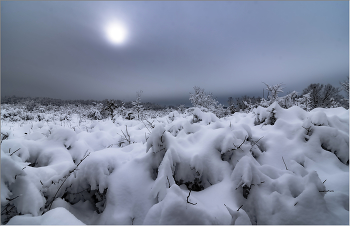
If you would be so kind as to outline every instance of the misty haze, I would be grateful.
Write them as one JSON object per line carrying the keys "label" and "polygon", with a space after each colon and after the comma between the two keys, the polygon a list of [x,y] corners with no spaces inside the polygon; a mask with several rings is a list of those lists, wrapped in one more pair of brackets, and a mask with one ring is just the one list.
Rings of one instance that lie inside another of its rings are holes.
{"label": "misty haze", "polygon": [[349,225],[349,2],[345,1],[190,1],[1,1],[1,224],[68,224],[119,225],[144,224],[148,225],[179,224],[238,224],[305,225],[314,224]]}

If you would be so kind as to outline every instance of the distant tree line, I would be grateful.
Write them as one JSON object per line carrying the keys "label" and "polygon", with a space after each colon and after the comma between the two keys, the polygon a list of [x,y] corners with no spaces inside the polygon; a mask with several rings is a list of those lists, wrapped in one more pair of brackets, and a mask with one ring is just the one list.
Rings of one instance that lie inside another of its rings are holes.
{"label": "distant tree line", "polygon": [[[7,96],[1,97],[1,104],[23,104],[29,106],[33,106],[33,108],[40,105],[45,106],[64,106],[68,105],[85,106],[91,105],[95,106],[101,104],[106,108],[111,108],[110,105],[114,105],[117,107],[124,105],[125,108],[132,108],[133,106],[132,102],[124,102],[120,100],[110,99],[106,99],[101,101],[95,100],[66,100],[58,99],[43,97],[18,97],[14,95],[12,96]],[[142,106],[146,109],[155,110],[159,110],[167,108],[165,106],[161,106],[157,104],[149,102],[145,102]]]}
{"label": "distant tree line", "polygon": [[[349,110],[349,79],[339,83],[342,87],[335,87],[329,84],[326,85],[318,83],[309,84],[300,94],[295,91],[291,92],[281,98],[278,94],[283,93],[283,84],[269,85],[265,83],[267,92],[267,100],[263,97],[250,97],[246,95],[236,98],[228,97],[228,107],[225,107],[214,98],[212,93],[206,93],[199,87],[194,87],[194,93],[190,93],[190,101],[194,107],[200,107],[215,114],[220,117],[238,112],[249,112],[258,106],[267,107],[277,101],[280,106],[287,109],[293,106],[298,106],[308,111],[318,107],[323,108],[343,107]],[[1,104],[23,104],[28,111],[32,111],[43,106],[49,107],[54,106],[58,107],[72,105],[78,107],[86,107],[92,109],[92,113],[98,115],[94,118],[113,116],[117,111],[123,111],[127,109],[133,110],[137,113],[137,117],[141,119],[143,110],[163,110],[167,108],[151,102],[141,102],[141,95],[142,91],[138,92],[136,101],[124,102],[120,100],[110,99],[106,99],[101,101],[93,100],[65,100],[42,97],[27,97],[7,96],[1,97]],[[184,104],[177,107],[179,111],[183,112],[185,108]],[[343,89],[348,95],[346,98],[339,94]],[[168,108],[176,109],[175,105]]]}
{"label": "distant tree line", "polygon": [[91,105],[94,103],[102,103],[102,101],[90,100],[64,100],[51,98],[43,97],[19,97],[14,95],[12,96],[7,96],[1,97],[1,104],[24,104],[28,102],[33,102],[37,104],[39,104],[43,106],[50,106],[48,105],[57,106],[62,106],[70,104],[83,105]]}
{"label": "distant tree line", "polygon": [[[291,92],[284,96],[279,96],[283,91],[283,84],[269,85],[265,83],[267,92],[267,99],[259,97],[250,97],[246,95],[236,98],[229,97],[227,102],[229,107],[224,107],[214,98],[212,93],[205,93],[204,89],[196,86],[194,88],[195,93],[190,93],[190,100],[193,106],[202,108],[202,110],[213,112],[216,116],[221,117],[239,112],[250,112],[254,109],[260,106],[263,107],[267,107],[276,102],[283,108],[287,109],[293,106],[298,106],[307,111],[317,108],[329,108],[344,107],[345,109],[349,109],[349,78],[348,80],[341,82],[341,87],[335,87],[329,84],[326,85],[318,83],[311,84],[305,88],[301,94],[295,91]],[[343,89],[348,95],[347,97],[343,97],[340,93]]]}
{"label": "distant tree line", "polygon": [[[260,97],[250,97],[245,95],[241,97],[235,98],[235,100],[231,97],[228,98],[228,109],[231,114],[238,111],[249,111],[253,108],[260,106],[266,107],[276,101],[278,102],[280,106],[287,109],[293,106],[299,106],[305,110],[309,111],[315,108],[325,108],[344,107],[345,109],[349,109],[349,82],[348,80],[340,83],[342,87],[335,87],[329,84],[325,85],[324,84],[316,83],[311,84],[304,89],[300,95],[295,91],[291,92],[284,96],[280,97],[279,98],[279,94],[283,92],[283,88],[284,88],[282,83],[275,85],[271,86],[265,83],[267,87],[266,89],[268,92],[268,96],[266,100]],[[343,89],[348,95],[347,97],[343,97],[340,93]]]}

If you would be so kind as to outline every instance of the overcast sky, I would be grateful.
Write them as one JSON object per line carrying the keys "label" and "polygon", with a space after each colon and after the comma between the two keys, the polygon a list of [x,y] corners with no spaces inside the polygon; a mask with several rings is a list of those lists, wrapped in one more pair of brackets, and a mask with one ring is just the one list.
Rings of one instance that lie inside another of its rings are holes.
{"label": "overcast sky", "polygon": [[[92,99],[99,100],[110,98],[128,101],[136,99],[136,92],[143,89],[142,100],[166,104],[188,103],[189,93],[193,91],[193,86],[199,86],[212,93],[224,104],[229,96],[237,97],[243,95],[262,95],[263,82],[273,85],[281,82],[285,83],[285,93],[295,90],[299,92],[311,83],[329,83],[337,87],[349,74],[349,1],[297,1],[241,2],[235,1],[191,2],[181,1],[177,2],[161,1],[152,2],[118,1],[84,1],[37,2],[1,1],[1,95],[8,95],[57,98],[66,99]],[[117,23],[124,26],[126,34],[124,43],[114,43],[108,39],[105,27],[112,23]]]}

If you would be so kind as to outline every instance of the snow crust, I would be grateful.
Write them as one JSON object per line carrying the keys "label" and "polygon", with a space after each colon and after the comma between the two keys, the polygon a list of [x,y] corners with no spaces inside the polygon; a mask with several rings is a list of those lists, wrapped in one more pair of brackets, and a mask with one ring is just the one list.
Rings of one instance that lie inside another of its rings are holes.
{"label": "snow crust", "polygon": [[349,224],[349,111],[343,108],[327,109],[318,108],[308,112],[296,106],[286,109],[281,108],[276,102],[267,108],[259,107],[250,113],[238,113],[219,119],[212,113],[193,108],[181,113],[175,111],[151,121],[131,120],[116,117],[112,120],[99,121],[89,120],[82,123],[77,115],[71,114],[70,123],[63,124],[55,121],[2,122],[1,132],[10,134],[8,138],[1,143],[1,208],[7,215],[1,221],[9,220],[8,224],[194,224]]}

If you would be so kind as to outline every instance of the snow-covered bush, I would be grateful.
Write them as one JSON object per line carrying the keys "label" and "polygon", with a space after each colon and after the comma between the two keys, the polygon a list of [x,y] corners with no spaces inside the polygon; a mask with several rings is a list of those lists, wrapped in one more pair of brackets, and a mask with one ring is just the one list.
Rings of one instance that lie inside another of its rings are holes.
{"label": "snow-covered bush", "polygon": [[303,94],[309,94],[310,96],[309,100],[310,102],[310,108],[313,109],[319,107],[327,108],[331,108],[340,106],[340,102],[342,98],[339,93],[340,92],[340,88],[333,87],[333,86],[329,84],[325,85],[317,83],[313,84],[311,84],[306,88],[303,90]]}
{"label": "snow-covered bush", "polygon": [[205,93],[204,90],[199,87],[195,86],[194,89],[194,94],[190,93],[190,97],[189,99],[194,107],[204,108],[204,111],[209,111],[214,113],[217,117],[221,117],[225,116],[225,110],[224,110],[222,105],[215,99],[211,93]]}
{"label": "snow-covered bush", "polygon": [[184,105],[179,105],[178,110],[182,115],[184,113],[186,108],[185,107]]}
{"label": "snow-covered bush", "polygon": [[133,108],[133,109],[135,112],[137,116],[137,119],[143,119],[143,115],[144,109],[142,104],[141,103],[141,98],[142,90],[139,92],[137,92],[137,96],[136,100],[132,102]]}
{"label": "snow-covered bush", "polygon": [[27,101],[25,104],[25,106],[26,110],[31,112],[32,111],[36,108],[37,105],[36,104],[33,100],[31,101]]}
{"label": "snow-covered bush", "polygon": [[296,105],[296,100],[298,96],[298,93],[295,91],[294,91],[290,93],[285,96],[284,96],[279,99],[279,102],[280,106],[286,109],[290,108],[291,107]]}
{"label": "snow-covered bush", "polygon": [[86,117],[93,120],[99,120],[103,119],[103,118],[99,110],[94,108],[89,111],[87,113]]}
{"label": "snow-covered bush", "polygon": [[278,95],[279,93],[283,92],[283,83],[281,83],[271,86],[265,83],[263,83],[267,86],[266,91],[267,89],[269,94],[268,96],[270,103],[270,104],[274,103],[274,102],[279,100]]}
{"label": "snow-covered bush", "polygon": [[296,102],[296,106],[298,106],[303,109],[307,111],[313,110],[312,109],[311,102],[311,98],[310,93],[307,93],[302,96],[302,97],[297,99]]}
{"label": "snow-covered bush", "polygon": [[26,113],[28,112],[24,113],[25,114],[21,115],[21,119],[25,121],[35,120],[34,119],[34,115],[30,113]]}

